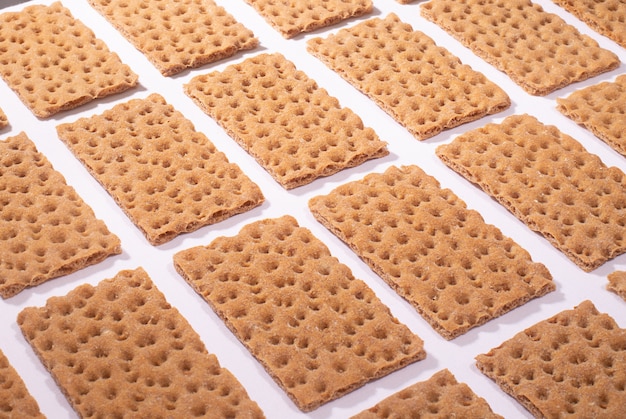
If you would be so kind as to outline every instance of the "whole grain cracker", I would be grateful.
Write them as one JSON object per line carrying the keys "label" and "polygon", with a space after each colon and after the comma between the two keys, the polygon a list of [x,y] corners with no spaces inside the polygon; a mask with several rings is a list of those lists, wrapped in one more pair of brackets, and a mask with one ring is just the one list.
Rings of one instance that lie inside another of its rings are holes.
{"label": "whole grain cracker", "polygon": [[59,2],[54,2],[50,6],[40,5],[29,6],[18,12],[6,12],[0,15],[0,75],[26,105],[37,117],[46,118],[62,111],[72,109],[95,99],[126,91],[136,85],[138,77],[127,65],[123,64],[117,54],[110,52],[105,43],[95,37],[94,33],[80,21],[74,18],[69,10]]}
{"label": "whole grain cracker", "polygon": [[327,0],[323,1],[313,0],[244,0],[250,5],[273,27],[288,39],[300,34],[326,27],[350,18],[373,12],[373,5],[371,0]]}
{"label": "whole grain cracker", "polygon": [[562,113],[591,131],[596,136],[605,142],[622,155],[626,156],[626,111],[626,74],[616,78],[614,82],[603,82],[577,91],[564,98],[557,98],[557,109]]}
{"label": "whole grain cracker", "polygon": [[389,285],[404,298],[446,339],[452,339],[535,298],[555,290],[550,273],[544,265],[533,262],[528,253],[494,226],[485,223],[479,212],[467,209],[465,203],[450,190],[441,188],[437,180],[426,174],[417,166],[391,167],[381,174],[373,173],[360,180],[340,186],[327,195],[314,197],[309,202],[310,210],[318,221],[341,239]]}
{"label": "whole grain cracker", "polygon": [[552,0],[557,4],[576,16],[597,32],[611,39],[626,49],[626,2],[622,0],[579,0],[575,1],[569,0]]}
{"label": "whole grain cracker", "polygon": [[257,221],[246,226],[235,237],[220,237],[205,247],[195,247],[175,254],[174,263],[177,270],[192,287],[200,294],[301,410],[310,411],[371,381],[425,357],[422,340],[396,319],[363,281],[354,278],[350,270],[330,254],[328,248],[307,229],[299,226],[292,216]]}
{"label": "whole grain cracker", "polygon": [[373,18],[330,35],[326,39],[314,38],[307,42],[307,50],[369,97],[420,140],[429,138],[444,130],[502,111],[510,106],[510,99],[506,93],[482,74],[461,63],[458,58],[442,47],[437,46],[431,38],[402,21],[392,13],[383,19]]}
{"label": "whole grain cracker", "polygon": [[607,167],[597,156],[586,151],[579,142],[550,125],[545,125],[531,115],[513,115],[498,124],[489,124],[456,137],[452,143],[438,147],[436,153],[444,163],[470,181],[478,185],[533,230],[539,232],[583,270],[591,271],[610,259],[626,251],[626,175],[616,167]]}
{"label": "whole grain cracker", "polygon": [[20,376],[10,363],[4,353],[0,349],[0,417],[7,418],[23,418],[25,417],[37,419],[47,417],[41,413],[38,403],[29,392]]}
{"label": "whole grain cracker", "polygon": [[228,67],[223,71],[194,77],[185,87],[186,92],[198,106],[217,121],[237,143],[256,159],[283,188],[290,189],[307,184],[320,177],[334,174],[346,168],[356,166],[368,160],[388,155],[387,144],[379,139],[376,133],[369,127],[364,127],[361,118],[348,108],[342,108],[338,101],[281,54],[274,53],[259,55]]}
{"label": "whole grain cracker", "polygon": [[8,127],[8,120],[6,114],[2,111],[4,110],[0,109],[0,129],[5,128],[7,125]]}
{"label": "whole grain cracker", "polygon": [[17,294],[27,287],[34,286],[53,278],[72,273],[86,267],[100,262],[109,256],[121,253],[120,239],[110,232],[101,220],[96,219],[92,210],[66,182],[62,174],[56,171],[46,157],[37,150],[35,144],[23,133],[0,142],[0,296],[7,298]]}
{"label": "whole grain cracker", "polygon": [[486,353],[476,356],[478,368],[487,376],[496,382],[502,390],[513,397],[537,418],[561,418],[566,416],[581,418],[614,418],[623,417],[626,400],[626,344],[626,330],[620,328],[609,315],[598,312],[592,302],[587,300],[570,310],[566,310],[523,331]]}
{"label": "whole grain cracker", "polygon": [[620,297],[626,301],[626,271],[618,271],[611,272],[608,276],[608,283],[606,287],[608,290],[613,292],[620,296]]}
{"label": "whole grain cracker", "polygon": [[541,6],[528,0],[433,0],[421,5],[421,15],[438,25],[480,57],[508,75],[511,79],[531,95],[545,95],[575,82],[581,81],[616,68],[620,65],[620,59],[613,53],[600,47],[596,41],[580,32],[557,15],[545,12]]}
{"label": "whole grain cracker", "polygon": [[258,46],[258,41],[252,32],[239,22],[222,7],[210,0],[89,0],[90,4],[98,11],[140,51],[144,54],[153,65],[165,76],[171,76],[189,68],[194,68],[232,56],[239,51],[252,49]]}
{"label": "whole grain cracker", "polygon": [[352,419],[369,419],[410,418],[416,417],[423,418],[497,419],[503,417],[494,413],[484,398],[477,396],[467,384],[458,382],[452,373],[446,368],[432,375],[428,380],[413,384],[393,394],[372,407],[353,416]]}
{"label": "whole grain cracker", "polygon": [[218,151],[205,135],[195,130],[193,124],[157,94],[152,94],[144,99],[134,99],[114,107],[101,114],[57,126],[59,137],[104,187],[153,245],[162,244],[185,232],[190,232],[206,225],[213,224],[237,214],[245,212],[261,204],[264,200],[263,194],[256,184],[249,179],[236,164],[230,163],[224,154]]}

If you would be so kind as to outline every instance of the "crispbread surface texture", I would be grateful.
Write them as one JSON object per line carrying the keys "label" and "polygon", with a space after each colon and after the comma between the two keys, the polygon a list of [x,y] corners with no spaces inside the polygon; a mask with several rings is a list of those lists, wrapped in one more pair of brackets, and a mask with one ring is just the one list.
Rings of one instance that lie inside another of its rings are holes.
{"label": "crispbread surface texture", "polygon": [[597,32],[611,39],[626,49],[626,3],[622,0],[552,0],[557,4],[561,6],[587,24]]}
{"label": "crispbread surface texture", "polygon": [[288,39],[300,34],[329,26],[352,17],[360,16],[372,12],[373,5],[371,0],[269,0],[244,0],[256,9],[258,13],[264,17],[268,23]]}
{"label": "crispbread surface texture", "polygon": [[533,299],[556,289],[551,276],[545,265],[533,262],[528,253],[494,226],[486,223],[478,212],[467,209],[465,203],[450,190],[441,188],[437,180],[425,173],[418,166],[391,167],[383,173],[372,173],[360,180],[340,186],[327,195],[314,197],[309,202],[310,209],[316,219],[346,243],[387,283],[404,298],[446,339],[451,339]]}
{"label": "crispbread surface texture", "polygon": [[26,387],[22,379],[18,373],[9,362],[4,353],[0,349],[0,417],[9,419],[12,418],[24,418],[24,417],[41,419],[46,417],[41,412],[38,403],[32,396]]}
{"label": "crispbread surface texture", "polygon": [[27,307],[18,314],[18,323],[26,339],[68,399],[75,411],[82,417],[124,417],[128,416],[148,418],[172,417],[243,418],[264,418],[263,413],[234,376],[226,369],[221,367],[215,355],[209,353],[197,334],[178,310],[170,305],[143,268],[121,271],[113,278],[104,280],[96,285],[83,284],[64,296],[50,298],[43,307]]}
{"label": "crispbread surface texture", "polygon": [[495,419],[503,417],[494,413],[484,398],[477,396],[467,384],[458,382],[452,373],[447,369],[443,369],[424,381],[413,384],[391,395],[374,406],[355,415],[350,419],[387,419],[412,418],[419,411],[419,418],[453,418],[476,419]]}
{"label": "crispbread surface texture", "polygon": [[8,127],[8,120],[6,114],[2,111],[4,110],[0,109],[0,129],[5,128],[7,125]]}
{"label": "crispbread surface texture", "polygon": [[0,296],[7,298],[15,295],[24,289],[97,263],[112,255],[121,253],[120,239],[108,230],[104,222],[96,218],[92,210],[56,170],[24,132],[0,142]]}
{"label": "crispbread surface texture", "polygon": [[177,270],[192,287],[201,295],[301,410],[309,411],[375,379],[425,357],[422,340],[397,320],[363,281],[354,278],[349,268],[331,255],[327,247],[306,228],[300,227],[293,217],[286,216],[276,219],[265,219],[246,225],[237,236],[218,238],[206,247],[195,247],[175,254],[174,263]]}
{"label": "crispbread surface texture", "polygon": [[314,38],[307,42],[307,50],[369,97],[420,140],[427,139],[446,129],[504,110],[510,106],[510,99],[505,92],[481,73],[464,64],[454,55],[442,47],[437,46],[431,38],[401,21],[397,15],[392,13],[384,18],[373,18],[330,35],[326,38]]}
{"label": "crispbread surface texture", "polygon": [[586,271],[593,270],[612,258],[626,251],[626,177],[620,169],[606,166],[599,157],[588,152],[578,141],[563,133],[555,126],[543,124],[533,116],[524,114],[507,117],[502,123],[494,123],[458,136],[453,142],[438,147],[436,152],[443,162],[470,181],[477,184],[533,230],[539,232],[581,268]]}
{"label": "crispbread surface texture", "polygon": [[557,109],[574,121],[588,129],[596,136],[605,142],[622,155],[626,157],[626,109],[626,74],[616,78],[614,82],[603,82],[578,90],[564,98],[557,98]]}
{"label": "crispbread surface texture", "polygon": [[210,0],[89,0],[90,4],[97,10],[139,50],[143,53],[164,76],[171,76],[189,68],[194,68],[229,57],[240,51],[252,49],[258,46],[258,41],[253,32],[237,21],[223,8]]}
{"label": "crispbread surface texture", "polygon": [[607,289],[617,294],[626,301],[626,271],[617,270],[613,272],[608,275],[608,280]]}
{"label": "crispbread surface texture", "polygon": [[117,54],[111,52],[102,40],[97,39],[92,31],[80,21],[74,18],[69,10],[59,2],[54,2],[50,6],[40,5],[29,6],[18,12],[6,12],[0,15],[0,75],[33,113],[38,117],[45,118],[62,111],[72,109],[90,101],[130,89],[137,84],[138,77],[127,65],[123,64]]}
{"label": "crispbread surface texture", "polygon": [[596,41],[580,32],[557,15],[544,11],[540,5],[527,0],[512,0],[508,1],[494,0],[434,0],[420,5],[422,16],[440,26],[476,54],[505,73],[516,83],[531,95],[545,95],[571,84],[617,68],[620,64],[619,58],[613,53],[600,47]]}
{"label": "crispbread surface texture", "polygon": [[136,99],[117,105],[101,114],[56,126],[59,137],[105,188],[143,233],[151,244],[156,245],[169,241],[181,233],[193,231],[203,226],[215,223],[258,206],[265,200],[259,187],[247,177],[236,164],[230,163],[224,154],[218,150],[204,134],[195,130],[194,125],[156,93],[144,99]]}
{"label": "crispbread surface texture", "polygon": [[370,159],[382,157],[388,154],[387,146],[371,128],[364,126],[360,117],[348,108],[341,107],[338,101],[280,53],[257,55],[240,63],[228,66],[224,71],[194,77],[185,87],[186,92],[200,108],[217,121],[239,145],[255,158],[262,167],[287,190],[307,184],[320,177],[334,174],[346,168],[356,166]]}
{"label": "crispbread surface texture", "polygon": [[513,397],[537,418],[560,418],[565,417],[609,419],[623,417],[626,400],[626,368],[626,330],[620,328],[613,318],[598,311],[591,301],[587,300],[572,309],[566,310],[523,331],[486,353],[476,356],[478,368],[487,376],[495,381],[501,389]]}

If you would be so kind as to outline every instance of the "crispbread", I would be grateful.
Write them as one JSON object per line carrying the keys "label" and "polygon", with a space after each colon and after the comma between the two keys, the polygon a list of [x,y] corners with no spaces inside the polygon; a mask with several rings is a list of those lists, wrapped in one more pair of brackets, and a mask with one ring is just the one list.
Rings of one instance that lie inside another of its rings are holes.
{"label": "crispbread", "polygon": [[246,226],[235,237],[220,237],[205,247],[195,247],[175,254],[174,263],[177,270],[194,289],[201,295],[302,411],[309,411],[375,379],[425,357],[422,340],[394,318],[389,311],[363,281],[354,278],[350,270],[330,254],[328,248],[307,229],[299,226],[292,216],[257,221]]}
{"label": "crispbread", "polygon": [[123,64],[117,54],[110,52],[105,44],[95,37],[94,33],[80,21],[74,18],[69,10],[62,6],[61,2],[54,2],[50,6],[38,5],[29,6],[18,12],[6,12],[0,15],[0,75],[15,92],[29,109],[38,117],[45,118],[62,111],[75,108],[90,101],[127,90],[136,85],[138,77],[127,65]]}
{"label": "crispbread", "polygon": [[279,53],[259,55],[228,67],[223,71],[194,77],[185,87],[186,92],[200,108],[217,121],[237,143],[256,159],[283,188],[290,189],[307,184],[319,177],[331,175],[346,168],[356,166],[370,159],[382,157],[388,154],[387,146],[372,129],[364,126],[360,117],[347,108],[342,108],[338,101]]}
{"label": "crispbread", "polygon": [[599,313],[591,301],[586,300],[572,310],[566,310],[519,333],[496,348],[476,357],[478,369],[497,383],[501,389],[513,397],[537,418],[561,418],[566,416],[580,418],[614,418],[623,417],[626,400],[626,330],[620,328],[610,316]]}
{"label": "crispbread", "polygon": [[112,255],[121,253],[120,239],[110,232],[101,220],[96,219],[92,210],[65,181],[64,177],[54,169],[46,157],[37,150],[35,144],[23,133],[0,142],[0,296],[7,298],[15,295],[27,287],[34,286],[53,278],[68,274],[97,263]]}
{"label": "crispbread", "polygon": [[619,58],[613,53],[600,47],[596,41],[580,32],[557,15],[545,12],[541,6],[528,0],[437,0],[421,4],[421,15],[440,26],[476,54],[506,74],[527,92],[533,95],[545,95],[575,82],[580,81],[617,68],[620,64]]}
{"label": "crispbread", "polygon": [[561,6],[587,24],[597,32],[611,39],[626,49],[626,3],[622,0],[579,0],[575,1],[569,0],[552,0],[557,4]]}
{"label": "crispbread", "polygon": [[0,108],[0,129],[5,128],[7,125],[8,127],[8,120],[5,113]]}
{"label": "crispbread", "polygon": [[616,167],[607,167],[597,156],[586,151],[580,143],[551,125],[544,125],[531,115],[513,115],[498,124],[491,124],[458,136],[451,144],[439,146],[436,152],[443,162],[470,181],[477,184],[533,230],[539,232],[583,270],[590,271],[598,267],[608,260],[626,251],[626,202],[624,198],[626,190],[626,175]]}
{"label": "crispbread", "polygon": [[614,271],[608,275],[608,283],[606,287],[609,290],[617,294],[626,301],[626,271]]}
{"label": "crispbread", "polygon": [[616,78],[615,82],[603,82],[577,91],[564,98],[557,98],[557,109],[562,113],[591,131],[596,136],[605,142],[622,155],[626,156],[626,111],[626,74]]}
{"label": "crispbread", "polygon": [[233,55],[239,51],[253,49],[259,44],[252,32],[232,17],[223,7],[219,6],[212,0],[172,0],[168,1],[150,0],[89,0],[90,4],[97,10],[137,48],[165,76],[171,76],[189,68],[195,68]]}
{"label": "crispbread", "polygon": [[446,339],[451,339],[533,299],[556,289],[551,276],[544,265],[533,262],[528,253],[494,226],[486,224],[478,212],[471,210],[450,190],[440,188],[439,183],[416,166],[392,167],[381,174],[373,173],[360,180],[340,186],[327,195],[314,197],[309,202],[310,209],[317,220],[350,246],[378,275],[403,297]]}
{"label": "crispbread", "polygon": [[373,8],[372,0],[326,0],[322,1],[314,0],[244,0],[256,9],[258,13],[264,17],[269,24],[277,30],[286,38],[291,38],[302,33],[309,32],[334,24],[352,17],[360,16],[372,12]]}
{"label": "crispbread", "polygon": [[371,419],[410,418],[415,417],[416,412],[420,412],[418,418],[442,418],[489,419],[503,418],[500,415],[493,413],[492,409],[484,399],[477,396],[468,385],[458,382],[452,373],[447,369],[443,369],[425,381],[416,383],[388,397],[372,407],[351,417],[354,419]]}
{"label": "crispbread", "polygon": [[446,129],[504,110],[510,106],[510,99],[506,93],[482,74],[461,63],[459,59],[444,48],[437,46],[433,40],[422,32],[414,31],[410,25],[402,22],[393,12],[383,19],[373,18],[324,38],[312,38],[307,44],[308,51],[372,99],[398,122],[404,126],[418,139],[423,140],[433,136]]}
{"label": "crispbread", "polygon": [[19,313],[17,321],[26,339],[49,371],[77,413],[83,417],[124,417],[129,416],[146,418],[191,417],[224,418],[228,417],[263,418],[263,413],[237,380],[227,369],[221,368],[216,356],[208,353],[201,339],[181,314],[168,303],[143,269],[120,271],[114,278],[105,280],[94,286],[87,284],[78,287],[65,296],[50,298],[44,307],[27,307]]}
{"label": "crispbread", "polygon": [[57,126],[58,135],[90,172],[106,189],[153,245],[162,244],[185,232],[189,232],[249,210],[261,204],[264,198],[258,186],[247,177],[237,165],[229,162],[202,133],[195,131],[193,124],[171,106],[159,94],[152,94],[145,99],[134,99],[114,107],[101,114]]}
{"label": "crispbread", "polygon": [[4,353],[0,349],[0,417],[5,418],[46,418],[41,412],[37,402],[28,391],[22,379],[14,368],[10,364]]}

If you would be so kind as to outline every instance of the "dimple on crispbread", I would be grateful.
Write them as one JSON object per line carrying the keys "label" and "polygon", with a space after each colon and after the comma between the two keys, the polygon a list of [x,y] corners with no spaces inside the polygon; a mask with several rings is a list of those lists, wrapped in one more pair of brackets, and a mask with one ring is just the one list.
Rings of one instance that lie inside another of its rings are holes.
{"label": "dimple on crispbread", "polygon": [[0,75],[15,92],[29,109],[38,117],[49,117],[61,111],[75,108],[90,101],[127,90],[135,86],[138,78],[128,66],[122,63],[117,54],[110,52],[104,42],[96,38],[93,32],[81,22],[73,17],[70,11],[59,2],[54,2],[50,6],[40,5],[29,6],[18,12],[6,12],[0,15]]}
{"label": "dimple on crispbread", "polygon": [[434,136],[443,130],[457,126],[503,110],[510,106],[510,99],[506,93],[482,74],[461,63],[459,59],[444,48],[437,46],[431,38],[401,21],[393,12],[383,19],[373,18],[324,38],[315,38],[307,42],[308,51],[372,99],[382,108],[420,140]]}
{"label": "dimple on crispbread", "polygon": [[626,400],[626,341],[626,330],[620,328],[609,315],[598,312],[592,302],[587,300],[570,310],[566,310],[523,331],[486,353],[476,356],[478,368],[499,385],[501,389],[513,397],[537,418],[558,418],[566,416],[580,418],[614,418],[623,417]]}
{"label": "dimple on crispbread", "polygon": [[310,209],[317,220],[350,246],[361,259],[400,295],[405,298],[446,340],[454,338],[537,297],[541,296],[556,289],[550,274],[544,265],[533,262],[528,253],[494,226],[486,224],[478,212],[471,210],[450,190],[440,188],[439,183],[416,166],[396,167],[392,166],[383,173],[373,173],[360,180],[340,186],[327,195],[314,197],[309,202]]}
{"label": "dimple on crispbread", "polygon": [[216,357],[208,353],[203,342],[187,321],[165,298],[142,268],[119,272],[114,278],[105,280],[94,286],[87,284],[78,287],[64,296],[50,298],[43,307],[27,307],[19,313],[17,321],[26,339],[61,389],[76,412],[82,417],[136,417],[149,418],[172,417],[202,417],[218,419],[227,417],[264,418],[263,413],[234,376],[226,369],[221,367]]}
{"label": "dimple on crispbread", "polygon": [[40,419],[46,417],[40,411],[38,403],[29,392],[20,376],[10,363],[2,351],[0,349],[0,417],[7,418],[17,418],[24,417]]}
{"label": "dimple on crispbread", "polygon": [[223,7],[219,6],[212,0],[176,0],[167,2],[146,0],[89,0],[90,4],[97,10],[139,50],[143,53],[164,76],[171,76],[189,68],[193,68],[231,56],[240,51],[254,48],[259,44],[253,33],[243,25],[235,20]]}
{"label": "dimple on crispbread", "polygon": [[604,82],[581,89],[564,98],[557,98],[557,109],[562,113],[591,131],[596,136],[605,142],[622,155],[626,156],[626,108],[626,74],[616,78],[614,82]]}
{"label": "dimple on crispbread", "polygon": [[550,125],[545,125],[531,115],[514,115],[497,124],[489,124],[456,137],[450,144],[439,146],[436,152],[442,161],[464,177],[482,188],[533,230],[539,232],[583,270],[590,271],[598,267],[608,260],[626,251],[626,202],[624,197],[626,190],[626,175],[616,167],[607,167],[597,156],[586,151],[579,142]]}
{"label": "dimple on crispbread", "polygon": [[340,22],[349,18],[363,15],[372,12],[373,5],[371,0],[327,0],[323,1],[313,0],[298,0],[294,1],[278,0],[244,0],[249,4],[261,15],[265,18],[268,23],[277,30],[286,38],[291,38],[302,33],[309,32]]}
{"label": "dimple on crispbread", "polygon": [[171,240],[181,233],[193,231],[203,226],[216,223],[234,215],[247,211],[261,204],[265,200],[258,186],[247,177],[236,164],[230,163],[224,154],[218,151],[205,135],[195,130],[193,124],[157,94],[152,94],[144,99],[134,99],[114,107],[102,114],[56,126],[60,138],[103,186],[144,234],[150,243],[156,245]]}
{"label": "dimple on crispbread", "polygon": [[0,296],[7,298],[15,295],[27,287],[34,286],[53,278],[72,273],[90,265],[98,263],[109,256],[121,253],[120,239],[110,232],[101,220],[96,219],[92,210],[66,182],[61,173],[57,172],[43,154],[37,150],[35,145],[23,132],[16,136],[0,141]]}
{"label": "dimple on crispbread", "polygon": [[292,216],[258,221],[245,226],[236,237],[219,237],[206,247],[195,247],[175,254],[174,263],[177,270],[184,278],[206,301],[301,410],[309,411],[375,379],[425,357],[422,340],[394,318],[390,312],[363,281],[354,278],[350,270],[330,254],[328,248],[307,229],[300,227]]}
{"label": "dimple on crispbread", "polygon": [[620,297],[626,301],[626,271],[618,271],[611,272],[608,276],[608,283],[606,287],[608,290],[613,292],[620,296]]}
{"label": "dimple on crispbread", "polygon": [[511,0],[507,1],[493,0],[435,0],[420,5],[422,16],[440,26],[476,54],[508,75],[512,80],[529,93],[535,95],[545,95],[575,82],[580,81],[617,68],[620,64],[619,58],[613,53],[600,47],[596,41],[580,32],[557,15],[545,12],[541,6],[528,0]]}
{"label": "dimple on crispbread", "polygon": [[370,159],[382,157],[388,154],[387,146],[370,127],[364,127],[361,118],[348,108],[342,108],[337,100],[282,55],[278,53],[259,55],[228,67],[223,71],[194,77],[185,87],[186,92],[200,108],[217,121],[235,141],[259,162],[277,182],[287,189],[305,185],[322,176],[328,176],[347,168],[356,166]]}

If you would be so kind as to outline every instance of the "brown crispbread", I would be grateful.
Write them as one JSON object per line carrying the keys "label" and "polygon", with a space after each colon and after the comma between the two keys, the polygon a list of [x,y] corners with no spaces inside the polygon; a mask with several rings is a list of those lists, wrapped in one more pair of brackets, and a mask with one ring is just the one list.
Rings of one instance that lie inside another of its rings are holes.
{"label": "brown crispbread", "polygon": [[608,284],[605,286],[608,290],[613,292],[620,296],[620,297],[626,301],[626,271],[618,271],[611,272],[608,276]]}
{"label": "brown crispbread", "polygon": [[41,413],[38,403],[29,392],[20,376],[10,363],[4,353],[0,349],[0,417],[9,419],[12,418],[24,418],[41,419],[47,417]]}
{"label": "brown crispbread", "polygon": [[494,226],[485,223],[479,212],[471,210],[450,190],[440,188],[439,183],[416,166],[396,167],[392,166],[383,173],[373,173],[360,180],[340,186],[327,195],[314,197],[309,202],[310,210],[318,221],[341,239],[387,283],[404,298],[446,339],[452,339],[535,298],[555,290],[550,273],[544,265],[533,262],[528,253]]}
{"label": "brown crispbread", "polygon": [[502,111],[510,106],[510,99],[506,93],[482,74],[461,63],[459,59],[444,48],[437,46],[431,38],[400,20],[395,14],[391,13],[383,19],[373,18],[330,35],[326,39],[314,38],[307,42],[307,50],[369,97],[420,140],[427,139],[446,129],[479,119],[484,116]]}
{"label": "brown crispbread", "polygon": [[564,98],[557,98],[557,109],[562,113],[592,132],[596,136],[605,142],[619,153],[626,157],[626,74],[616,78],[614,82],[604,82],[581,89]]}
{"label": "brown crispbread", "polygon": [[345,20],[349,18],[371,13],[373,9],[372,0],[326,0],[322,1],[314,0],[244,0],[250,5],[257,10],[274,29],[278,30],[284,37],[288,39],[300,34],[326,27]]}
{"label": "brown crispbread", "polygon": [[50,6],[40,5],[29,6],[18,12],[6,12],[0,15],[0,75],[15,92],[29,109],[38,117],[45,118],[62,111],[72,109],[90,101],[127,90],[136,85],[138,77],[127,65],[123,64],[117,54],[110,52],[104,42],[96,38],[93,32],[80,21],[74,18],[69,10],[62,6],[61,2],[54,2]]}
{"label": "brown crispbread", "polygon": [[446,368],[432,375],[428,380],[416,383],[391,395],[374,406],[351,417],[351,419],[371,419],[410,418],[417,417],[421,419],[434,418],[496,419],[503,417],[494,413],[484,398],[477,396],[467,384],[458,382],[452,373]]}
{"label": "brown crispbread", "polygon": [[626,190],[626,175],[616,167],[607,167],[597,156],[586,151],[579,142],[550,125],[544,125],[531,115],[514,115],[497,124],[493,123],[458,136],[450,144],[438,146],[436,153],[443,162],[470,181],[478,185],[533,230],[539,232],[583,270],[591,271],[610,259],[626,251],[626,202],[624,198]]}
{"label": "brown crispbread", "polygon": [[620,65],[620,59],[613,53],[600,47],[596,41],[580,32],[557,15],[545,12],[541,6],[528,0],[437,0],[424,3],[420,6],[422,16],[438,25],[476,54],[505,73],[516,83],[531,95],[545,95],[575,82],[581,81],[616,68]]}
{"label": "brown crispbread", "polygon": [[537,418],[623,418],[626,402],[626,329],[621,329],[609,315],[598,312],[592,302],[587,300],[570,310],[566,310],[519,333],[496,348],[476,357],[478,368],[487,376],[496,382],[502,390],[513,397]]}
{"label": "brown crispbread", "polygon": [[388,155],[387,144],[379,139],[372,129],[364,126],[361,118],[348,108],[342,108],[337,100],[282,55],[278,53],[259,55],[228,67],[223,71],[194,77],[185,87],[186,94],[202,109],[219,123],[238,144],[257,160],[260,165],[279,183],[287,190],[307,184],[320,177],[332,175],[344,169],[356,166],[368,160]]}
{"label": "brown crispbread", "polygon": [[240,23],[222,7],[217,5],[213,0],[177,0],[168,2],[144,0],[89,0],[90,4],[98,11],[148,59],[164,76],[171,76],[189,68],[195,68],[233,55],[239,51],[252,49],[258,46],[258,40],[250,30]]}
{"label": "brown crispbread", "polygon": [[0,142],[0,296],[7,298],[15,295],[24,289],[57,277],[75,272],[83,268],[100,262],[109,256],[121,253],[120,239],[110,232],[101,220],[96,219],[92,210],[66,182],[64,178],[37,149],[35,144],[23,133]]}
{"label": "brown crispbread", "polygon": [[27,307],[19,313],[17,321],[26,339],[61,389],[76,412],[82,417],[122,417],[163,418],[201,417],[219,419],[228,417],[263,418],[264,414],[233,375],[226,369],[221,367],[215,355],[209,354],[200,338],[181,314],[169,304],[144,270],[140,268],[119,272],[114,278],[105,280],[94,286],[87,284],[78,287],[63,297],[51,297],[43,307]]}
{"label": "brown crispbread", "polygon": [[2,111],[4,110],[0,109],[0,129],[5,128],[7,125],[8,127],[8,120],[6,114]]}
{"label": "brown crispbread", "polygon": [[310,411],[371,381],[425,357],[422,340],[396,319],[363,281],[354,278],[349,268],[331,255],[327,247],[306,228],[300,227],[293,217],[285,216],[277,219],[266,219],[246,225],[237,236],[218,238],[206,247],[195,247],[175,254],[174,263],[178,272],[206,301],[301,410]]}
{"label": "brown crispbread", "polygon": [[193,124],[157,94],[152,94],[144,99],[134,99],[114,107],[101,114],[57,126],[59,137],[104,187],[153,245],[165,243],[182,233],[194,231],[203,226],[216,223],[237,214],[245,212],[261,204],[265,200],[258,186],[247,177],[236,164],[230,163],[224,154],[218,151],[205,135],[195,130]]}

